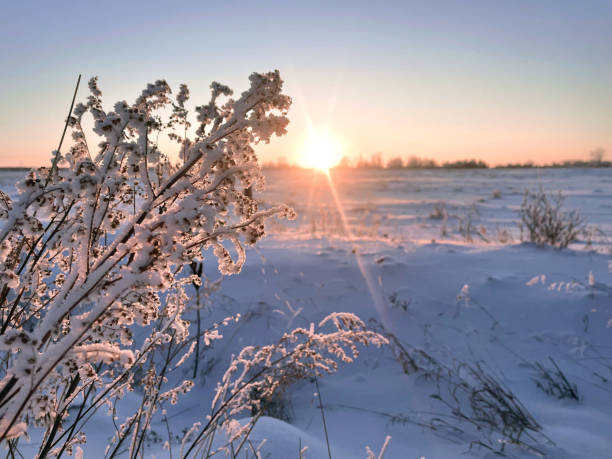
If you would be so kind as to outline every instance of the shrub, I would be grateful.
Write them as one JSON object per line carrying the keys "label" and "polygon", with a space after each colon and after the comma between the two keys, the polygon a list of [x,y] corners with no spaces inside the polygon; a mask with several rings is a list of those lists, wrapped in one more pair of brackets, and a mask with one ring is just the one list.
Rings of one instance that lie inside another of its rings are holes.
{"label": "shrub", "polygon": [[[231,317],[206,327],[197,322],[197,336],[191,336],[184,313],[190,300],[185,287],[193,285],[199,299],[204,251],[211,248],[221,274],[238,274],[245,261],[245,245],[255,244],[264,234],[266,220],[273,216],[294,217],[293,211],[284,205],[261,210],[250,189],[262,189],[263,179],[253,146],[285,133],[290,98],[282,94],[281,75],[277,72],[250,75],[250,88],[234,101],[230,88],[213,81],[210,101],[195,108],[197,122],[192,125],[186,105],[190,90],[183,84],[175,98],[164,80],[149,84],[133,104],[118,101],[111,112],[104,110],[96,77],[89,80],[90,95],[85,104],[77,104],[68,117],[74,143],[66,154],[55,151],[51,167],[31,171],[18,186],[18,202],[0,192],[0,218],[7,220],[0,230],[0,434],[11,456],[19,455],[18,442],[33,426],[43,430],[38,457],[82,454],[78,445],[87,441],[82,428],[100,406],[108,406],[116,430],[105,453],[109,457],[126,453],[130,458],[143,457],[153,416],[161,413],[168,428],[168,448],[173,440],[163,406],[193,388],[192,380],[170,382],[169,374],[210,341],[221,338],[217,328],[239,317]],[[208,458],[215,428],[225,428],[232,448],[235,440],[233,415],[250,410],[258,413],[248,429],[238,429],[242,446],[254,422],[292,381],[334,371],[338,361],[350,362],[357,354],[356,344],[382,344],[387,340],[365,328],[359,319],[349,314],[334,313],[321,322],[320,327],[334,325],[330,333],[300,328],[284,335],[278,345],[244,349],[233,361],[217,391],[213,411],[205,428],[195,425],[182,437],[181,456],[193,453]],[[117,401],[136,388],[142,398],[122,423],[115,424]],[[87,113],[94,118],[93,132],[103,139],[95,149],[88,141],[81,123]],[[174,160],[162,152],[157,140],[166,136],[179,145],[179,158]],[[205,284],[203,293],[218,286]]]}
{"label": "shrub", "polygon": [[[84,440],[79,425],[63,431],[69,410],[78,398],[82,405],[78,414],[94,409],[132,389],[138,369],[146,397],[138,411],[120,428],[118,440],[144,432],[152,414],[165,399],[174,402],[178,394],[191,388],[190,380],[164,392],[165,368],[156,368],[152,353],[163,346],[169,350],[165,365],[175,357],[183,363],[180,353],[189,339],[188,323],[182,318],[187,299],[184,286],[199,281],[184,268],[202,257],[202,250],[211,248],[222,274],[238,273],[245,260],[245,244],[255,244],[264,234],[264,221],[274,215],[292,217],[292,212],[286,205],[262,210],[246,191],[251,187],[262,188],[263,180],[253,145],[284,133],[291,99],[281,93],[282,81],[278,72],[250,75],[250,88],[235,100],[229,87],[213,82],[210,101],[196,108],[197,121],[192,132],[187,105],[189,90],[184,84],[173,99],[168,85],[163,79],[147,86],[132,105],[120,100],[111,111],[104,110],[96,77],[90,80],[88,102],[77,104],[67,120],[74,142],[66,154],[55,151],[51,167],[32,170],[18,186],[18,202],[1,195],[0,216],[6,220],[0,231],[0,353],[3,363],[0,372],[0,440],[8,440],[9,447],[33,425],[44,429],[41,457],[54,447],[68,450]],[[161,151],[158,139],[166,135],[180,146],[180,159],[174,161]],[[81,124],[85,114],[93,116],[93,131],[103,140],[96,146],[89,143]],[[219,337],[214,329],[203,332],[205,341]],[[134,455],[139,443],[133,440],[129,455]]]}
{"label": "shrub", "polygon": [[525,191],[524,197],[519,212],[521,220],[519,224],[521,232],[521,238],[540,245],[548,244],[557,247],[564,248],[577,239],[584,226],[584,221],[577,210],[563,211],[564,197],[561,192],[550,195],[544,192],[541,185],[537,191]]}

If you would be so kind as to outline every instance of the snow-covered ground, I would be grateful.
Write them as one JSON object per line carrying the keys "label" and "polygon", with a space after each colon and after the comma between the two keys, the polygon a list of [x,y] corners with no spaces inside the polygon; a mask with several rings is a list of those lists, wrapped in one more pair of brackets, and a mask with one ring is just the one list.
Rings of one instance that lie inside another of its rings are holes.
{"label": "snow-covered ground", "polygon": [[[325,175],[301,170],[267,171],[268,188],[260,197],[265,202],[288,202],[300,214],[296,221],[269,224],[269,236],[250,252],[243,273],[223,279],[221,290],[212,294],[202,316],[207,323],[240,312],[242,320],[224,329],[224,339],[213,343],[202,355],[195,387],[166,415],[175,434],[208,415],[213,392],[232,355],[248,344],[271,344],[286,330],[316,322],[332,311],[353,312],[390,339],[390,347],[364,349],[356,363],[342,366],[336,374],[318,380],[333,458],[364,458],[366,445],[377,453],[388,434],[392,437],[384,458],[494,457],[493,449],[516,457],[606,458],[612,449],[612,243],[612,170],[525,170],[399,171],[334,171],[331,177],[348,223],[347,231]],[[328,454],[315,381],[300,381],[286,392],[269,417],[261,419],[251,436],[254,445],[267,438],[261,451],[264,458],[298,458],[300,446],[309,446],[304,458],[326,458]],[[566,207],[580,209],[592,232],[565,251],[519,242],[518,211],[524,190],[542,186],[547,191],[562,190],[567,197]],[[90,427],[85,457],[101,457],[102,446],[114,431],[110,418],[101,415]],[[166,424],[154,423],[148,455],[165,458]],[[12,194],[13,174],[0,175],[0,188]],[[212,281],[218,277],[212,259],[205,272]],[[506,443],[518,438],[520,445]]]}
{"label": "snow-covered ground", "polygon": [[[612,171],[608,169],[534,169],[438,170],[332,170],[331,176],[354,235],[362,239],[387,239],[400,240],[406,243],[420,243],[434,239],[465,243],[467,232],[475,242],[519,241],[518,212],[525,190],[537,190],[541,185],[546,192],[562,192],[566,198],[566,208],[578,209],[592,227],[593,238],[609,246],[602,232],[612,238]],[[326,176],[317,171],[297,170],[267,170],[268,183],[263,198],[272,202],[286,202],[294,207],[299,216],[295,223],[279,225],[271,230],[276,237],[290,234],[291,238],[336,237],[345,234]]]}

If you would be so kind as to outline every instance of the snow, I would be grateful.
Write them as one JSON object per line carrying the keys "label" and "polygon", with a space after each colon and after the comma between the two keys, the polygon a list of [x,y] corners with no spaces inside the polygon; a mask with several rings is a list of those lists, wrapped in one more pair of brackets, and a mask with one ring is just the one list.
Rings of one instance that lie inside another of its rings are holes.
{"label": "snow", "polygon": [[[609,169],[525,170],[415,171],[333,171],[331,176],[348,219],[349,233],[345,228],[324,175],[301,170],[266,172],[266,191],[258,197],[269,203],[290,203],[298,213],[296,221],[268,224],[268,237],[248,252],[241,274],[225,277],[201,314],[208,324],[239,312],[241,320],[220,329],[225,338],[213,341],[202,355],[194,388],[167,411],[173,433],[179,434],[209,414],[215,388],[231,360],[244,346],[271,344],[290,329],[317,323],[333,311],[354,313],[371,326],[392,333],[411,356],[417,358],[421,349],[440,366],[419,359],[420,371],[411,371],[398,361],[398,350],[392,346],[363,348],[359,358],[328,377],[319,378],[320,400],[313,381],[300,381],[289,388],[275,412],[277,417],[263,416],[250,437],[255,449],[264,439],[262,458],[298,458],[300,447],[308,446],[303,458],[324,458],[328,456],[319,403],[322,399],[333,459],[366,457],[366,446],[377,454],[387,435],[391,436],[384,458],[497,457],[477,441],[500,447],[502,436],[457,419],[446,405],[432,395],[448,396],[449,381],[473,381],[465,369],[477,365],[514,395],[542,429],[532,433],[536,441],[520,436],[535,449],[506,445],[504,451],[511,457],[537,457],[536,451],[554,458],[607,457],[612,446],[612,299],[611,244],[606,235],[612,235],[612,174]],[[579,209],[590,225],[597,228],[590,246],[585,237],[564,251],[520,242],[517,211],[525,189],[536,189],[541,183],[546,191],[562,190],[567,196],[566,207]],[[111,419],[101,412],[89,426],[83,457],[98,457],[114,431]],[[554,372],[555,364],[577,389],[579,401],[547,394],[536,382],[545,387],[536,364]],[[145,450],[147,457],[165,457],[166,426],[157,420],[151,429],[163,440],[151,442]],[[0,173],[0,188],[13,197],[14,173]],[[220,276],[212,260],[205,265],[206,275],[213,280]],[[447,218],[429,218],[435,207],[444,203]],[[469,218],[480,236],[459,231]],[[439,368],[453,371],[453,377],[439,377]],[[172,444],[175,458],[181,444]],[[461,407],[468,411],[468,404],[462,398]],[[509,237],[500,242],[503,229]],[[443,429],[436,419],[448,422]]]}
{"label": "snow", "polygon": [[[598,278],[610,281],[607,255],[537,248],[529,244],[487,247],[478,247],[435,243],[408,248],[367,245],[362,253],[371,274],[380,280],[385,298],[396,294],[397,301],[389,304],[386,321],[390,330],[404,343],[420,348],[448,363],[482,361],[511,388],[556,444],[555,457],[584,457],[586,451],[594,457],[603,457],[612,444],[609,438],[612,386],[592,374],[596,372],[609,379],[610,330],[606,325],[612,314],[611,295],[588,285],[589,270]],[[320,383],[326,409],[330,437],[347,452],[347,457],[359,457],[365,446],[375,444],[389,434],[393,437],[385,457],[419,457],[454,457],[470,448],[465,444],[455,445],[418,426],[393,424],[387,415],[403,414],[419,420],[428,419],[419,412],[445,413],[444,407],[429,397],[436,390],[429,382],[402,373],[401,368],[388,350],[363,353],[361,359]],[[224,281],[224,292],[238,303],[270,302],[269,309],[287,310],[271,293],[278,289],[280,297],[303,309],[300,318],[322,316],[331,310],[350,310],[365,319],[376,315],[348,242],[310,242],[289,251],[279,243],[268,241],[262,251],[278,273],[265,283],[251,255],[242,276]],[[543,393],[532,380],[535,372],[524,364],[539,361],[550,367],[548,356],[553,357],[571,381],[578,385],[581,401],[558,400]],[[304,384],[292,391],[296,425],[322,436],[313,385]],[[470,300],[458,303],[457,296],[467,283]],[[544,274],[548,278],[544,284],[527,285],[534,276]],[[475,457],[482,457],[484,451],[472,450]]]}

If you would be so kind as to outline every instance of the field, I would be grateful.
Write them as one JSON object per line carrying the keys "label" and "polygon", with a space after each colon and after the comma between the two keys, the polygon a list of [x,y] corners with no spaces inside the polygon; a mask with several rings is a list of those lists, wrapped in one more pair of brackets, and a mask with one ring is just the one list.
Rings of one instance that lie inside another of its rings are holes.
{"label": "field", "polygon": [[[470,238],[477,242],[518,242],[520,236],[517,213],[526,190],[536,190],[540,185],[548,192],[562,191],[567,198],[566,207],[579,210],[593,228],[593,239],[604,243],[604,234],[612,234],[612,175],[608,169],[533,169],[446,170],[338,170],[330,172],[349,223],[351,232],[360,239],[388,239],[410,244],[444,240],[453,243],[469,242]],[[293,206],[299,215],[297,223],[289,227],[274,228],[274,236],[303,239],[346,236],[346,230],[339,215],[325,175],[307,170],[295,169],[267,171],[268,183],[262,199],[274,202],[285,202]]]}
{"label": "field", "polygon": [[[247,263],[239,275],[222,278],[219,290],[208,295],[203,315],[207,323],[240,312],[241,319],[223,330],[224,338],[208,347],[200,358],[194,389],[166,414],[167,423],[154,422],[146,450],[148,457],[167,457],[163,444],[169,439],[176,458],[179,447],[174,439],[208,414],[214,388],[231,359],[245,345],[273,344],[285,330],[318,322],[331,311],[353,312],[389,339],[389,347],[365,349],[355,363],[344,365],[333,376],[294,384],[271,405],[250,436],[254,446],[267,439],[260,452],[263,458],[299,458],[300,447],[309,446],[302,458],[327,458],[326,434],[333,458],[366,457],[366,445],[377,453],[388,435],[392,436],[384,458],[496,457],[497,452],[513,457],[606,458],[612,446],[612,240],[612,175],[609,169],[564,169],[424,171],[333,170],[329,180],[324,173],[296,169],[266,171],[267,189],[257,196],[266,204],[285,202],[297,210],[297,220],[270,222],[265,239],[247,254]],[[566,250],[521,242],[518,211],[525,191],[541,187],[547,192],[563,191],[566,209],[577,209],[586,220],[586,231]],[[85,457],[96,457],[114,431],[112,418],[101,412],[89,427]],[[0,188],[12,197],[19,174],[4,171],[0,177]],[[204,268],[210,282],[220,277],[212,260]],[[175,376],[179,380],[193,371],[193,363]]]}

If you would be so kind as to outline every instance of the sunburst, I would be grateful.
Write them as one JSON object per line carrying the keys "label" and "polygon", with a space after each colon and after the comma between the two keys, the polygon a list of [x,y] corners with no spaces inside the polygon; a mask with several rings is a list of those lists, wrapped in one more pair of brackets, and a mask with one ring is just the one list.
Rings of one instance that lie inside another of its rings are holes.
{"label": "sunburst", "polygon": [[325,132],[322,133],[311,131],[301,150],[298,158],[298,162],[302,167],[316,169],[326,172],[332,167],[336,165],[340,162],[342,155],[342,146],[338,139],[329,133]]}

